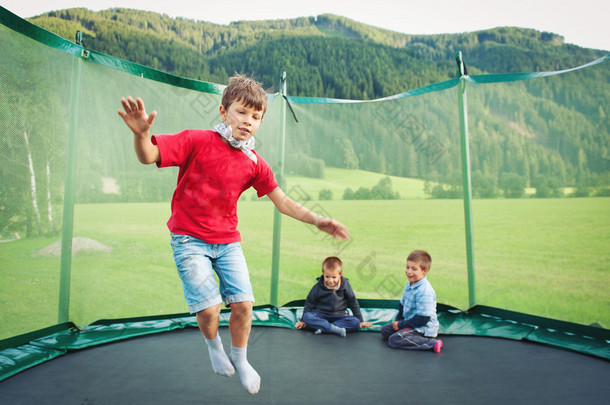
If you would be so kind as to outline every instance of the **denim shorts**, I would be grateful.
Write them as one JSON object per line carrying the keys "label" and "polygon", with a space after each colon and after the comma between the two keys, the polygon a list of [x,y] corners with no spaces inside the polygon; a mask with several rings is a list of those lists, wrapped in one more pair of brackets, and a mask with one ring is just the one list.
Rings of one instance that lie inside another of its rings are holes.
{"label": "denim shorts", "polygon": [[[228,306],[232,303],[249,301],[254,302],[254,298],[244,255],[239,242],[224,244],[210,244],[189,235],[181,235],[171,233],[171,242],[175,263],[182,282],[185,299],[191,313],[195,313],[223,302]],[[214,272],[216,273],[220,286],[216,283]]]}

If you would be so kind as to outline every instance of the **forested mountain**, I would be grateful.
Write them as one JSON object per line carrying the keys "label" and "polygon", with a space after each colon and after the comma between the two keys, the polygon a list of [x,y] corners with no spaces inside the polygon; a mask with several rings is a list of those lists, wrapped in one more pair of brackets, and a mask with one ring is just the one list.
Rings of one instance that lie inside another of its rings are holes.
{"label": "forested mountain", "polygon": [[[455,51],[462,51],[469,74],[553,71],[576,67],[604,56],[606,52],[565,44],[561,35],[528,29],[503,27],[469,33],[438,35],[409,35],[376,28],[331,14],[285,20],[243,21],[220,25],[129,9],[112,9],[96,12],[80,8],[55,11],[28,20],[71,41],[80,30],[87,48],[183,77],[223,84],[236,72],[254,75],[271,94],[277,92],[281,71],[288,72],[288,95],[358,100],[383,98],[456,78]],[[525,187],[535,187],[537,197],[556,197],[560,187],[576,189],[575,196],[610,195],[610,63],[547,78],[491,85],[467,84],[473,192],[475,197],[523,197]],[[305,124],[290,120],[286,146],[286,170],[299,176],[323,177],[325,166],[361,170],[426,180],[428,195],[443,198],[461,198],[461,160],[456,90],[452,89],[413,97],[399,97],[371,103],[298,104],[293,97],[293,108]],[[26,44],[5,30],[0,37],[2,59],[0,113],[0,234],[38,234],[57,231],[62,198],[67,131],[70,112],[68,97],[72,70],[63,63],[40,62],[40,53],[31,53]],[[154,182],[141,174],[142,167],[126,147],[122,133],[91,137],[81,145],[80,158],[87,161],[79,166],[76,202],[139,201],[167,201],[175,184],[175,173],[160,170]],[[89,91],[81,109],[90,111],[78,126],[99,131],[95,107],[107,109],[108,102]],[[164,111],[181,123],[184,112]],[[362,198],[366,190],[353,190],[349,198]],[[399,197],[383,182],[387,196]],[[116,74],[117,82],[126,76]]]}
{"label": "forested mountain", "polygon": [[[561,35],[529,29],[503,27],[469,33],[436,35],[409,35],[376,28],[332,14],[283,20],[241,21],[221,25],[129,9],[112,9],[96,12],[78,8],[51,12],[29,20],[72,41],[76,31],[84,32],[84,47],[180,76],[224,84],[234,72],[253,74],[271,94],[277,91],[280,72],[287,71],[289,79],[288,95],[350,99],[378,99],[456,77],[455,51],[462,51],[470,74],[549,71],[572,68],[604,56],[606,52],[565,44]],[[538,191],[566,187],[579,188],[578,195],[599,195],[609,192],[610,154],[609,101],[610,70],[607,62],[600,67],[558,76],[551,80],[519,82],[512,86],[494,87],[471,93],[469,103],[473,180],[475,196],[509,196],[519,196],[508,191],[509,186],[522,191],[527,186],[536,187]],[[433,165],[425,163],[421,145],[410,138],[403,149],[396,149],[397,133],[372,133],[363,129],[375,119],[370,111],[362,113],[346,125],[350,135],[330,145],[323,129],[297,128],[295,133],[304,139],[300,146],[298,159],[293,156],[288,162],[297,174],[324,173],[311,165],[324,165],[365,170],[444,183],[435,196],[460,196],[460,144],[455,142],[455,107],[436,105],[432,102],[418,107],[412,113],[427,119],[428,134],[445,152],[444,158]],[[554,196],[555,192],[538,192],[538,196]]]}
{"label": "forested mountain", "polygon": [[[241,21],[221,25],[136,10],[118,8],[95,12],[79,8],[51,12],[29,20],[70,40],[77,30],[84,32],[84,47],[181,76],[222,84],[235,72],[253,74],[269,92],[276,92],[281,71],[289,73],[289,95],[351,99],[377,99],[457,77],[455,53],[462,50],[469,74],[551,71],[576,67],[605,55],[604,51],[583,48],[565,43],[559,34],[511,27],[503,27],[461,34],[411,35],[375,28],[334,14],[283,20]],[[569,79],[559,76],[550,81],[524,83],[473,98],[471,114],[476,114],[476,121],[471,122],[473,177],[476,196],[494,196],[501,187],[508,196],[506,182],[516,184],[516,189],[531,186],[541,189],[563,186],[579,187],[581,195],[607,193],[610,168],[610,131],[608,123],[610,70],[603,67],[587,74],[573,73]],[[451,140],[451,129],[437,130],[436,139],[448,146],[450,159],[433,166],[417,163],[415,145],[401,155],[387,141],[379,140],[372,146],[369,134],[357,130],[363,126],[356,119],[350,140],[334,146],[340,150],[330,152],[323,132],[308,134],[305,161],[320,161],[326,165],[369,170],[383,173],[451,183],[452,195],[460,195],[459,151]],[[433,120],[439,122],[454,120],[454,112],[442,110]],[[336,159],[351,154],[350,159]],[[359,117],[363,123],[371,118]]]}
{"label": "forested mountain", "polygon": [[433,35],[409,35],[377,28],[335,15],[324,15],[283,20],[239,21],[224,25],[167,16],[151,12],[118,8],[95,12],[82,8],[50,12],[28,20],[72,41],[77,30],[83,31],[85,47],[184,77],[224,84],[235,71],[254,75],[271,92],[277,91],[279,72],[288,71],[291,85],[290,94],[297,96],[372,99],[391,95],[456,76],[455,51],[462,50],[470,74],[555,70],[574,67],[603,56],[605,52],[564,44],[563,37],[556,34],[527,29],[505,27],[470,33]]}

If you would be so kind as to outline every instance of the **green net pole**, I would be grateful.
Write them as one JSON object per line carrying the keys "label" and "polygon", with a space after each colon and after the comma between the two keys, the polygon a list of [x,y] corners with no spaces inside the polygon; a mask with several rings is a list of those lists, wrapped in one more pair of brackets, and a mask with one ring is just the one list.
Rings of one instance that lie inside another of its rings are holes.
{"label": "green net pole", "polygon": [[[79,103],[80,79],[80,75],[82,59],[79,57],[74,57],[72,73],[70,104],[70,115],[68,133],[66,157],[65,185],[63,205],[63,213],[61,247],[60,272],[59,298],[58,315],[58,323],[69,322],[70,288],[72,248],[74,209],[77,157],[77,134]],[[83,53],[80,55],[87,55]]]}
{"label": "green net pole", "polygon": [[456,57],[458,64],[458,74],[461,79],[458,88],[458,99],[461,141],[461,158],[462,164],[463,194],[465,221],[465,229],[467,257],[469,300],[469,308],[476,306],[476,290],[474,257],[472,207],[471,174],[469,150],[469,143],[467,113],[466,81],[467,73],[462,58],[462,54],[459,50]]}
{"label": "green net pole", "polygon": [[[281,214],[277,208],[274,208],[274,222],[273,235],[272,258],[272,270],[270,292],[270,304],[274,306],[278,306],[279,263],[280,259],[281,223]],[[285,143],[286,121],[286,102],[282,100],[280,110],[280,135],[278,149],[278,160],[275,175],[278,184],[283,188],[284,166]],[[284,71],[281,76],[280,83],[280,94],[282,97],[286,95],[286,72]]]}

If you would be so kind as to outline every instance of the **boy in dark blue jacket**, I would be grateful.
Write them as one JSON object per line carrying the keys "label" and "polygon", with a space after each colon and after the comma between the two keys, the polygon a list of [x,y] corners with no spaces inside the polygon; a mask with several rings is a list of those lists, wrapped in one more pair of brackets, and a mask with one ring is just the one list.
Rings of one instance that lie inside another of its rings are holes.
{"label": "boy in dark blue jacket", "polygon": [[[308,295],[305,304],[302,319],[294,325],[298,330],[307,326],[314,329],[316,334],[327,333],[334,333],[344,338],[348,332],[357,330],[361,327],[372,327],[372,322],[364,322],[357,299],[348,279],[342,276],[342,261],[336,257],[327,257],[323,262],[322,267],[323,275],[317,278],[317,283],[313,286]],[[348,313],[347,308],[351,309],[353,316]]]}

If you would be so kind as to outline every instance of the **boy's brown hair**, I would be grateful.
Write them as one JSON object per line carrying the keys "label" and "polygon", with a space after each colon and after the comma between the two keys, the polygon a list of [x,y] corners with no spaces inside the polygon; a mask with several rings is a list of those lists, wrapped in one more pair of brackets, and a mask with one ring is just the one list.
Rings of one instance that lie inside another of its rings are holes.
{"label": "boy's brown hair", "polygon": [[418,263],[422,269],[427,269],[428,271],[431,267],[431,263],[432,259],[429,253],[423,250],[415,250],[411,252],[407,258],[407,261],[410,261]]}
{"label": "boy's brown hair", "polygon": [[328,257],[323,261],[322,266],[322,273],[326,270],[332,271],[337,270],[342,271],[342,262],[338,257],[330,256],[332,257]]}
{"label": "boy's brown hair", "polygon": [[249,77],[237,74],[229,79],[229,85],[223,90],[222,104],[226,111],[233,102],[241,102],[247,107],[254,108],[262,112],[264,116],[267,106],[267,96],[260,83]]}

